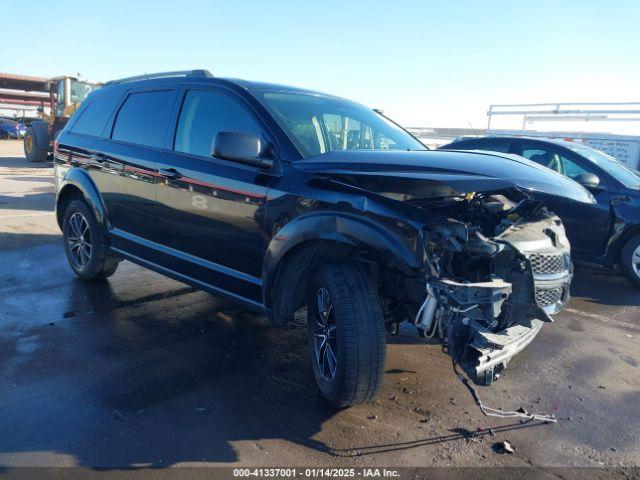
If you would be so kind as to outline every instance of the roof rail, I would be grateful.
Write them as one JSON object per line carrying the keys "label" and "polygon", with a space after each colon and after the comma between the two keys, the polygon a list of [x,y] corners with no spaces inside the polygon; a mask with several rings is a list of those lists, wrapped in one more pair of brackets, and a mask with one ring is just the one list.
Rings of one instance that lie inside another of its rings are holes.
{"label": "roof rail", "polygon": [[213,76],[208,70],[204,69],[194,69],[196,70],[174,71],[153,73],[123,78],[106,82],[103,86],[106,86],[124,83],[158,78],[185,77],[208,78],[212,78]]}

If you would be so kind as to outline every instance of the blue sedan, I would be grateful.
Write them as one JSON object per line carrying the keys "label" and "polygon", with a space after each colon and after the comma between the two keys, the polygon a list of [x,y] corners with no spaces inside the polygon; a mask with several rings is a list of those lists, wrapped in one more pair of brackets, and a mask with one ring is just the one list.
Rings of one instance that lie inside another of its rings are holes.
{"label": "blue sedan", "polygon": [[0,118],[0,138],[4,139],[11,138],[15,139],[22,138],[25,136],[27,129],[26,125],[22,123],[9,119]]}
{"label": "blue sedan", "polygon": [[558,140],[545,140],[536,138],[504,136],[467,139],[457,141],[440,148],[462,150],[481,150],[515,154],[553,170],[578,182],[592,193],[598,203],[586,205],[547,195],[535,195],[562,219],[572,246],[572,256],[576,259],[611,267],[619,266],[631,282],[640,288],[640,172],[603,153],[580,144]]}

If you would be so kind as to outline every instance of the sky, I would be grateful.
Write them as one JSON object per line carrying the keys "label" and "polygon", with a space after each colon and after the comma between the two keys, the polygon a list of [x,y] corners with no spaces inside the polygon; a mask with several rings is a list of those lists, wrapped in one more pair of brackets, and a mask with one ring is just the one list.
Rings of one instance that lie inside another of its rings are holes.
{"label": "sky", "polygon": [[585,101],[640,101],[640,4],[637,0],[433,1],[372,0],[262,1],[213,1],[191,0],[155,1],[29,0],[29,11],[37,13],[38,22],[18,8],[4,9],[1,15],[0,72],[50,77],[78,73],[91,80],[102,81],[149,72],[205,68],[215,75],[294,85],[343,96],[382,110],[405,126],[458,127],[485,128],[489,104]]}

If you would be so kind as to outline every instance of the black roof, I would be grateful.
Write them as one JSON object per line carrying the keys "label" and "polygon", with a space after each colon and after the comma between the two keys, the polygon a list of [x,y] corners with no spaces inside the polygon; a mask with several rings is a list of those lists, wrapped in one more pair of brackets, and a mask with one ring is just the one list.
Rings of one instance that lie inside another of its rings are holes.
{"label": "black roof", "polygon": [[104,86],[95,92],[105,92],[120,91],[137,87],[141,85],[155,85],[159,86],[179,83],[204,83],[232,85],[250,91],[270,90],[281,91],[286,91],[326,96],[334,96],[329,94],[303,88],[257,81],[252,81],[234,78],[226,78],[216,77],[206,70],[192,70],[188,71],[166,72],[150,74],[145,74],[106,82]]}
{"label": "black roof", "polygon": [[523,141],[523,140],[542,143],[550,143],[568,148],[579,146],[589,147],[587,145],[583,145],[579,143],[567,141],[563,139],[557,139],[543,138],[532,136],[501,135],[488,135],[490,136],[479,137],[463,138],[458,140],[454,140],[451,144],[456,144],[458,143],[492,139],[505,139]]}

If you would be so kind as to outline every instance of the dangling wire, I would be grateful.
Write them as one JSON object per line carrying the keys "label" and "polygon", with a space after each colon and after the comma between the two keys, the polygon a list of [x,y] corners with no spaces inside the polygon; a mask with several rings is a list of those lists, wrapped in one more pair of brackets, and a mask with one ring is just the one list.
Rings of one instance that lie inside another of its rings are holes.
{"label": "dangling wire", "polygon": [[557,420],[554,415],[540,414],[533,414],[516,411],[504,411],[485,406],[480,399],[475,388],[470,383],[468,379],[458,371],[456,362],[452,359],[452,363],[454,372],[458,378],[469,391],[476,404],[480,409],[484,415],[492,417],[503,418],[521,418],[531,420],[535,420],[552,423],[557,423]]}

